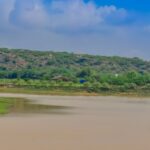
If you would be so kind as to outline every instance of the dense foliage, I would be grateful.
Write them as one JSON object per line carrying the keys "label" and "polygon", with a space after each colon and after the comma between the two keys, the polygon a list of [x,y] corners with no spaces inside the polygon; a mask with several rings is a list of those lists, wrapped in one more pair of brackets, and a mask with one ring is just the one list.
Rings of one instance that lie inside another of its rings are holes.
{"label": "dense foliage", "polygon": [[121,91],[125,91],[128,89],[137,89],[138,87],[150,90],[150,62],[142,60],[138,58],[128,58],[113,56],[115,57],[97,56],[90,55],[84,54],[76,54],[64,52],[55,52],[49,51],[45,52],[39,51],[32,51],[28,50],[12,49],[0,48],[0,86],[9,85],[17,86],[48,87],[48,88],[55,87],[72,88],[81,89],[85,89],[89,91],[105,91],[118,89]]}

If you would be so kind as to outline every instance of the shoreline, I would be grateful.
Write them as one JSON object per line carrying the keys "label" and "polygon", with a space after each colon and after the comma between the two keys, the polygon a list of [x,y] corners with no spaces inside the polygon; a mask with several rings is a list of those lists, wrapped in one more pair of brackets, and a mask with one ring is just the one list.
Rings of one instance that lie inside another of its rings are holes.
{"label": "shoreline", "polygon": [[108,97],[112,96],[117,97],[127,97],[131,98],[129,97],[142,98],[150,98],[150,93],[147,91],[143,91],[137,90],[139,91],[122,92],[112,92],[114,91],[103,92],[96,93],[96,92],[79,91],[73,91],[57,90],[52,90],[36,89],[32,89],[26,88],[28,89],[22,88],[0,88],[0,94],[20,94],[35,95],[39,95],[56,96],[83,96],[88,97],[92,96],[99,97],[99,96]]}
{"label": "shoreline", "polygon": [[[78,98],[91,100],[90,99],[102,100],[104,99],[108,100],[107,99],[109,100],[110,98],[111,100],[118,99],[123,99],[123,100],[125,99],[138,100],[136,99],[141,100],[150,100],[150,97],[143,97],[131,96],[123,95],[125,96],[117,95],[95,95],[97,96],[93,95],[87,95],[89,96],[85,95],[44,95],[36,94],[32,93],[34,94],[22,93],[1,93],[0,91],[0,97],[3,98],[1,97],[10,98],[25,98],[29,99],[29,100],[33,98],[38,98],[36,97],[41,98],[39,97],[44,98],[51,98],[58,99],[62,98],[64,99],[66,98],[67,100],[71,98],[75,99]],[[41,99],[40,101],[42,101]]]}

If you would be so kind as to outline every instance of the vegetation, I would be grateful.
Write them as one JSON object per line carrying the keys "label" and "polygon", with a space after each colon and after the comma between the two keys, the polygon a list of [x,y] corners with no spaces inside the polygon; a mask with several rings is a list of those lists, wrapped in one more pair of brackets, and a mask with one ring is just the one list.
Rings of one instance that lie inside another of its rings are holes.
{"label": "vegetation", "polygon": [[0,114],[4,114],[8,113],[10,105],[12,104],[8,103],[8,99],[4,98],[5,99],[0,98]]}
{"label": "vegetation", "polygon": [[22,113],[59,113],[63,111],[63,113],[65,109],[69,109],[72,107],[62,106],[54,105],[50,105],[34,104],[30,103],[30,101],[22,98],[0,98],[0,115],[11,113],[15,114]]}
{"label": "vegetation", "polygon": [[67,93],[74,92],[81,93],[123,93],[136,92],[149,93],[150,87],[150,62],[142,60],[138,58],[109,57],[101,56],[95,56],[83,54],[76,54],[64,52],[46,52],[25,50],[21,50],[1,48],[0,51],[0,91],[5,88],[14,89],[29,89],[32,91],[38,90],[36,91],[48,91],[45,93],[52,93],[49,91],[64,91]]}

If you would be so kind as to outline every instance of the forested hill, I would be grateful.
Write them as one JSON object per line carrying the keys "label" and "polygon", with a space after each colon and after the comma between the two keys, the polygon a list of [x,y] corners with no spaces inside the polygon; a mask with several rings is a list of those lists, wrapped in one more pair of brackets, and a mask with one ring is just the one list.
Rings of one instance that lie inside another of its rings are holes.
{"label": "forested hill", "polygon": [[19,76],[18,73],[29,72],[33,75],[34,78],[42,77],[43,78],[50,78],[54,77],[58,75],[69,76],[75,77],[76,76],[84,76],[84,74],[93,72],[98,73],[104,73],[117,74],[129,72],[133,71],[141,73],[150,73],[150,62],[137,58],[128,58],[118,57],[116,56],[114,57],[96,56],[84,54],[76,54],[64,52],[40,51],[35,51],[16,49],[11,49],[1,48],[0,51],[0,79],[4,76],[9,76],[9,75],[13,77]]}
{"label": "forested hill", "polygon": [[56,68],[60,69],[60,67],[70,68],[75,69],[79,69],[79,67],[88,67],[92,69],[96,69],[100,71],[105,72],[111,73],[112,72],[116,73],[132,71],[138,71],[150,72],[150,62],[142,60],[138,58],[130,58],[116,57],[118,56],[113,57],[97,56],[82,54],[76,54],[64,52],[51,52],[35,51],[16,49],[8,49],[0,48],[0,66],[1,70],[6,70],[27,69],[35,69],[52,68]]}

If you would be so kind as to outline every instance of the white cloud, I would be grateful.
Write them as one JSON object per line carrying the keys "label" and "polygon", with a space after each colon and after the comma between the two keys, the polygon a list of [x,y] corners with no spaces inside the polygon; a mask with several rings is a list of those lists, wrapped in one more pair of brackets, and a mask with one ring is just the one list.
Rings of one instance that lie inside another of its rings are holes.
{"label": "white cloud", "polygon": [[49,9],[51,13],[49,15],[50,23],[50,27],[58,29],[67,29],[71,30],[82,29],[82,30],[86,28],[89,29],[89,28],[92,29],[97,28],[102,24],[103,24],[107,21],[107,17],[113,17],[113,13],[115,16],[118,12],[118,17],[120,13],[125,15],[125,10],[121,9],[118,9],[114,6],[103,6],[97,7],[94,3],[88,2],[90,3],[85,3],[81,0],[77,0],[75,1],[71,1],[67,2],[61,1],[53,1],[50,6]]}
{"label": "white cloud", "polygon": [[126,18],[127,12],[123,9],[119,9],[114,6],[103,6],[97,7],[94,3],[90,2],[86,3],[81,0],[52,0],[52,2],[48,5],[50,6],[45,6],[42,0],[15,0],[14,7],[14,9],[9,13],[10,22],[21,27],[35,27],[33,28],[40,27],[47,28],[47,29],[59,31],[64,31],[62,30],[69,31],[86,30],[99,28],[101,24],[110,23],[110,20],[113,20],[113,17],[116,21],[121,20]]}
{"label": "white cloud", "polygon": [[0,26],[1,28],[4,27],[8,26],[9,22],[9,16],[11,12],[13,9],[15,0],[0,0]]}
{"label": "white cloud", "polygon": [[37,1],[31,0],[16,0],[14,4],[14,8],[11,12],[9,18],[10,18],[10,22],[14,24],[15,25],[19,25],[23,27],[40,27],[44,25],[47,18],[47,15],[40,0],[35,0]]}

